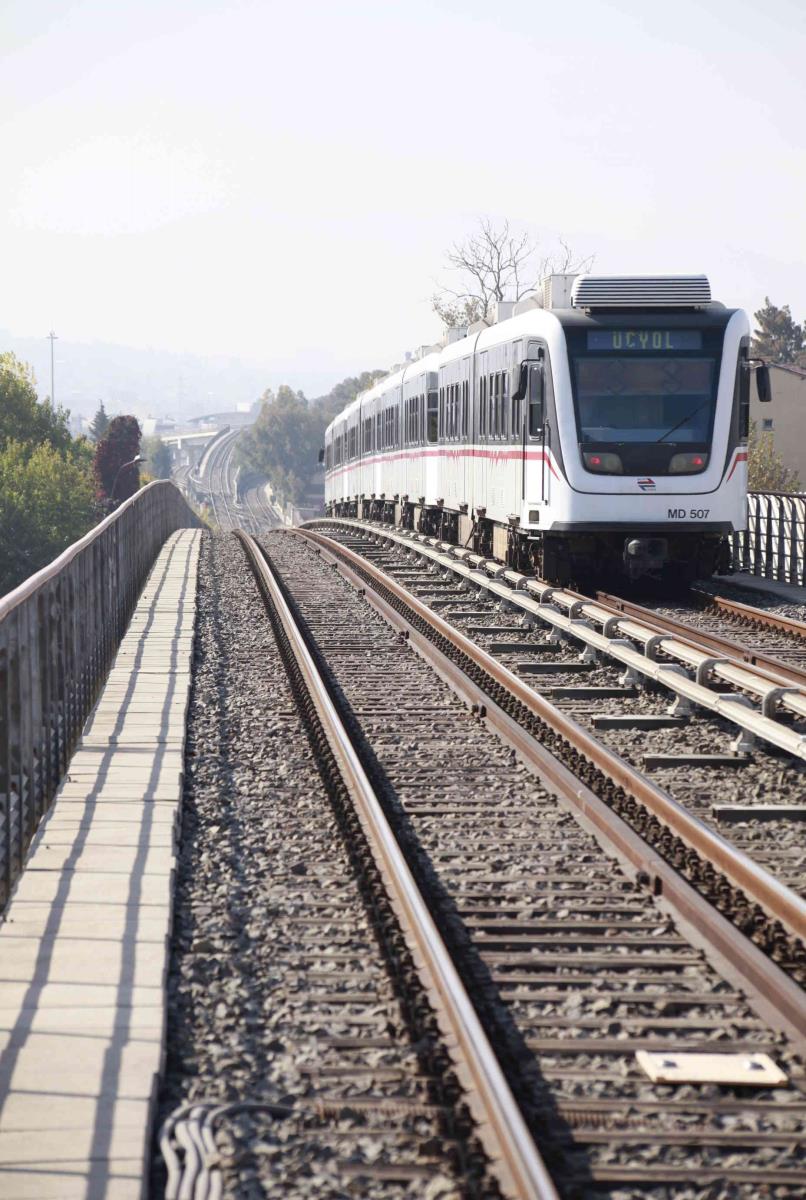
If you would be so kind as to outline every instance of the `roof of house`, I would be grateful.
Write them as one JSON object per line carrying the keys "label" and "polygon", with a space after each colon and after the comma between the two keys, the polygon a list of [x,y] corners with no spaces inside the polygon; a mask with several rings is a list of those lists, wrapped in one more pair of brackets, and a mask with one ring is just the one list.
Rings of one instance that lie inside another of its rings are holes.
{"label": "roof of house", "polygon": [[796,366],[795,364],[788,363],[770,362],[768,367],[784,371],[788,373],[793,374],[802,378],[806,378],[806,368]]}

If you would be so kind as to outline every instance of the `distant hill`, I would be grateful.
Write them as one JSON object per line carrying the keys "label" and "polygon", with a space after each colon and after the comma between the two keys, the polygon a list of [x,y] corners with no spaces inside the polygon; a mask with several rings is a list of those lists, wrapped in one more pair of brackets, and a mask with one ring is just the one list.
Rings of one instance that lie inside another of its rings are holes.
{"label": "distant hill", "polygon": [[[58,339],[55,344],[55,398],[76,417],[92,417],[101,398],[110,416],[123,411],[140,417],[169,415],[180,421],[205,413],[233,409],[242,403],[252,404],[267,388],[285,383],[312,396],[328,390],[338,376],[338,370],[285,371],[281,366],[261,365],[227,357],[208,357],[103,343],[81,343]],[[48,338],[19,337],[0,329],[0,352],[10,351],[34,367],[40,397],[50,394],[50,344]]]}

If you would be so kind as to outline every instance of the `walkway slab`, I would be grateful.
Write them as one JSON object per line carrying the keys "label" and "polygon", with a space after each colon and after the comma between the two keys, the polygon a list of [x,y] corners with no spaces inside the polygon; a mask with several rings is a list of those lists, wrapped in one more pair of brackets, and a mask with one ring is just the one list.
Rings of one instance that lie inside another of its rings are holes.
{"label": "walkway slab", "polygon": [[0,932],[0,1197],[6,1200],[140,1200],[147,1196],[151,1125],[165,1050],[166,999],[165,992],[183,772],[185,724],[191,678],[200,532],[187,530],[171,536],[157,559],[98,702],[50,812],[36,836]]}

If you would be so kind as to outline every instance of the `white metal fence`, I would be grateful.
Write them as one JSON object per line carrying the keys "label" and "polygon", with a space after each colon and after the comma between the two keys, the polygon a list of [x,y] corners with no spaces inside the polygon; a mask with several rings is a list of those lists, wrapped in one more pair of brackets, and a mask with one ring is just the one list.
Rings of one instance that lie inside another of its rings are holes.
{"label": "white metal fence", "polygon": [[754,575],[806,587],[806,493],[757,492],[748,495],[748,532],[734,535],[733,543],[734,563],[737,570],[745,570]]}

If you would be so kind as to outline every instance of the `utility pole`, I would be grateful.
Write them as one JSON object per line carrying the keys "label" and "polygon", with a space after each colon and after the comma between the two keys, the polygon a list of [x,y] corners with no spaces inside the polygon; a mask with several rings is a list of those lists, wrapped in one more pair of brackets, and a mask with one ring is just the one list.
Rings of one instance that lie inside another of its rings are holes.
{"label": "utility pole", "polygon": [[51,330],[48,336],[50,343],[51,367],[51,403],[55,408],[54,371],[54,341],[57,340],[57,336],[53,330]]}

